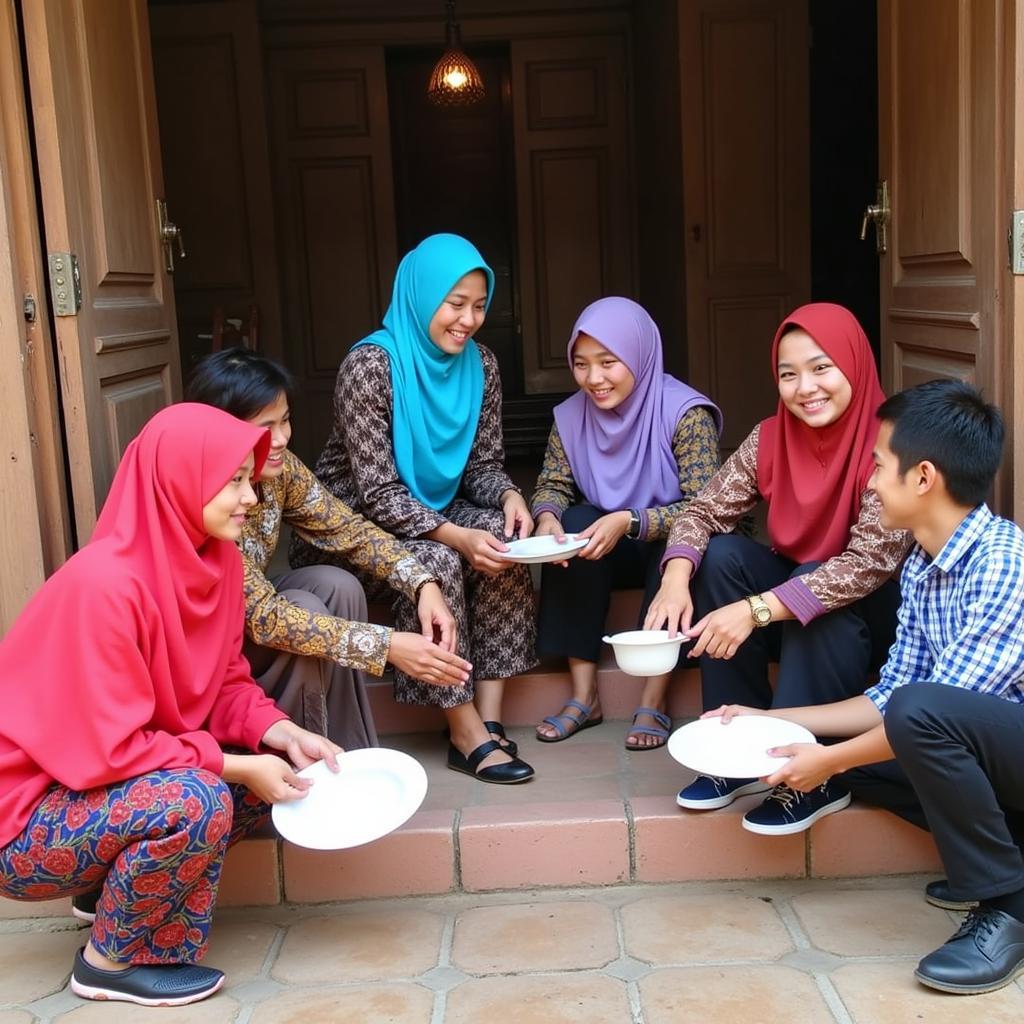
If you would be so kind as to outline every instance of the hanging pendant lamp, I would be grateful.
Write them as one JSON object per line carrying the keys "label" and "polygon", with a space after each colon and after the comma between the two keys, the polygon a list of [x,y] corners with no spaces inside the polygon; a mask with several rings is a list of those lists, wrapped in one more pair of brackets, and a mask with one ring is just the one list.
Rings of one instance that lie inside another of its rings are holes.
{"label": "hanging pendant lamp", "polygon": [[445,107],[470,105],[483,99],[485,93],[483,81],[477,67],[463,51],[459,27],[455,19],[455,0],[446,0],[446,49],[432,71],[428,85],[428,97],[434,104]]}

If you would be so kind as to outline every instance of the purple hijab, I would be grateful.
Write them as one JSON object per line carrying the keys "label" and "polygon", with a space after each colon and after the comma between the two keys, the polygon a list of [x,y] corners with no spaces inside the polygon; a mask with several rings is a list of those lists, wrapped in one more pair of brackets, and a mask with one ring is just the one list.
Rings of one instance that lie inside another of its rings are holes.
{"label": "purple hijab", "polygon": [[680,500],[679,467],[672,450],[672,439],[682,415],[698,405],[708,408],[721,432],[722,418],[720,411],[707,397],[664,372],[660,330],[642,306],[625,297],[605,297],[585,307],[573,327],[566,352],[571,369],[574,343],[582,332],[594,338],[626,365],[635,378],[635,389],[617,408],[600,410],[582,390],[554,408],[555,420],[575,481],[585,499],[604,511],[660,507]]}

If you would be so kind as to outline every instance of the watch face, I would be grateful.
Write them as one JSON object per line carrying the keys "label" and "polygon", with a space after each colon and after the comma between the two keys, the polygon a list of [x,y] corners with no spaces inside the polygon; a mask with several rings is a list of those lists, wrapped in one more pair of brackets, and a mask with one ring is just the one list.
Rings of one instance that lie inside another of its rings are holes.
{"label": "watch face", "polygon": [[770,609],[766,608],[757,608],[754,614],[758,623],[763,624],[770,622],[771,616]]}

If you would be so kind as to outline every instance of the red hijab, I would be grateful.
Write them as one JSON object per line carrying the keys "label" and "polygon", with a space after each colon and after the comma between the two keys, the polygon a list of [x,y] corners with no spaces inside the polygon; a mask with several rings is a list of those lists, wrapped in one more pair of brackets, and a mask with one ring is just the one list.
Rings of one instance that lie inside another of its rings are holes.
{"label": "red hijab", "polygon": [[269,450],[269,433],[204,404],[178,404],[158,412],[125,451],[91,541],[49,579],[28,604],[0,646],[0,846],[19,833],[45,790],[56,781],[76,791],[111,784],[161,768],[204,767],[219,774],[223,767],[222,745],[234,744],[256,749],[266,729],[283,715],[254,683],[240,648],[244,618],[241,558],[234,543],[209,537],[203,529],[203,508],[226,484],[253,451],[258,474]]}
{"label": "red hijab", "polygon": [[880,425],[875,414],[884,398],[868,339],[853,313],[833,303],[812,303],[798,308],[778,327],[771,349],[771,369],[778,384],[778,351],[782,335],[792,325],[808,333],[843,373],[852,387],[851,403],[839,419],[822,428],[812,428],[791,414],[780,399],[777,414],[760,424],[757,473],[759,491],[769,504],[767,526],[773,549],[798,563],[826,560],[842,552],[849,542],[850,529],[859,517],[860,499],[873,468],[872,452]]}

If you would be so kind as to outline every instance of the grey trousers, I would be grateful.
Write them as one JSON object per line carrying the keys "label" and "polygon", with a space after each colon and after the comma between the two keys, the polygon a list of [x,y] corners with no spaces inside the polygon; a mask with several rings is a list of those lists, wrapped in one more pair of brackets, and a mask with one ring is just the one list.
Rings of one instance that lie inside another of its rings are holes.
{"label": "grey trousers", "polygon": [[[363,673],[328,659],[261,646],[246,638],[243,650],[256,680],[262,688],[293,721],[310,731],[326,736],[347,750],[379,745]],[[366,598],[361,585],[351,573],[335,566],[315,565],[289,571],[270,578],[279,594],[295,604],[313,612],[361,622],[367,622]]]}

